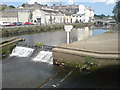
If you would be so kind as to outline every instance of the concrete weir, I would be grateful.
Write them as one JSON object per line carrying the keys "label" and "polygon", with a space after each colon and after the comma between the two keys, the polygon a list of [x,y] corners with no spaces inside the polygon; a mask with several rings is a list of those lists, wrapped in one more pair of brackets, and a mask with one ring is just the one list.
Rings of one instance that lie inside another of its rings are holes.
{"label": "concrete weir", "polygon": [[119,43],[118,38],[118,32],[113,32],[111,33],[106,33],[91,37],[92,38],[88,38],[78,42],[76,42],[69,44],[65,44],[61,45],[57,48],[55,48],[53,49],[53,53],[54,61],[57,62],[62,62],[67,63],[65,62],[70,63],[71,61],[73,65],[73,63],[77,64],[81,64],[87,61],[95,62],[101,64],[99,63],[104,64],[105,64],[109,61],[111,60],[111,63],[118,63],[118,60],[120,60],[119,55],[120,55],[118,41]]}

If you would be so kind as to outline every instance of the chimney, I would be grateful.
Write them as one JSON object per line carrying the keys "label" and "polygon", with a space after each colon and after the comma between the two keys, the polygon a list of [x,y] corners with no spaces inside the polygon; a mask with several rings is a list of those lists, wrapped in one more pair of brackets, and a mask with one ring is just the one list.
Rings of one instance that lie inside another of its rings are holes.
{"label": "chimney", "polygon": [[36,2],[34,2],[34,4],[39,4]]}
{"label": "chimney", "polygon": [[62,4],[59,5],[62,6]]}
{"label": "chimney", "polygon": [[56,4],[53,4],[53,6],[56,6]]}

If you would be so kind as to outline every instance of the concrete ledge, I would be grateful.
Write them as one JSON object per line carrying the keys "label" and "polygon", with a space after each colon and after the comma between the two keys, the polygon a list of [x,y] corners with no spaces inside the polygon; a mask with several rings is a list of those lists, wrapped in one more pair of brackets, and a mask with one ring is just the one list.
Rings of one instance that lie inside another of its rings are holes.
{"label": "concrete ledge", "polygon": [[59,53],[64,54],[60,56],[59,57],[63,58],[61,57],[65,54],[79,56],[88,56],[96,58],[100,58],[103,59],[101,58],[106,59],[119,59],[120,53],[101,53],[97,52],[99,53],[93,52],[87,52],[82,50],[82,51],[73,50],[67,49],[58,48],[54,48],[53,50],[53,54],[54,58],[56,58],[56,54]]}
{"label": "concrete ledge", "polygon": [[[116,33],[116,32],[114,33],[105,33],[100,35],[94,36],[90,38],[85,39],[81,41],[72,43],[70,44],[66,44],[60,45],[60,46],[55,48],[51,51],[53,51],[53,56],[55,63],[56,61],[59,62],[71,62],[71,64],[76,63],[74,64],[79,64],[84,63],[84,62],[89,60],[91,57],[93,62],[94,60],[97,63],[101,63],[101,65],[105,63],[107,64],[111,62],[112,63],[110,64],[115,63],[117,64],[120,59],[120,55],[118,42],[119,38],[118,40],[118,34],[120,33]],[[88,60],[85,59],[87,56]]]}
{"label": "concrete ledge", "polygon": [[24,41],[26,39],[20,38],[10,38],[12,39],[5,40],[2,42],[8,41],[5,43],[0,45],[0,48],[2,48],[14,43],[16,43],[20,41]]}

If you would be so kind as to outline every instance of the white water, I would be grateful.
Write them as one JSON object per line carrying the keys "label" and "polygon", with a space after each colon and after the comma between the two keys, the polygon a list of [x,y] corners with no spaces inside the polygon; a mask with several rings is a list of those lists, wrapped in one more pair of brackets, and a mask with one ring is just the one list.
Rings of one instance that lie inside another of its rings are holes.
{"label": "white water", "polygon": [[36,57],[32,59],[34,60],[32,61],[39,62],[43,62],[51,64],[53,64],[53,61],[52,52],[48,51],[40,51]]}
{"label": "white water", "polygon": [[34,49],[20,46],[18,46],[14,48],[11,55],[10,56],[25,57],[28,57],[33,53]]}

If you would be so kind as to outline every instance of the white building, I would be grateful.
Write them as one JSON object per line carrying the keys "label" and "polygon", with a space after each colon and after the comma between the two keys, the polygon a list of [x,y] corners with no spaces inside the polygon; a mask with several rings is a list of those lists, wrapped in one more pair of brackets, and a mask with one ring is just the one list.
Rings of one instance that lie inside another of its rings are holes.
{"label": "white building", "polygon": [[18,10],[17,14],[18,12],[18,22],[24,22],[22,23],[29,22],[31,21],[31,10]]}
{"label": "white building", "polygon": [[92,22],[94,21],[94,10],[93,10],[89,7],[87,7],[81,4],[79,5],[71,5],[61,6],[63,5],[59,6],[54,6],[54,8],[49,6],[36,3],[34,4],[30,4],[32,5],[26,4],[25,3],[25,7],[20,6],[18,9],[13,9],[0,11],[1,16],[0,17],[0,21],[3,22],[23,22],[23,23],[27,22],[31,22],[39,24],[47,25],[48,24],[52,24],[69,23],[79,23],[83,22],[84,23],[88,23],[89,21]]}
{"label": "white building", "polygon": [[32,20],[34,23],[38,23],[46,25],[51,24],[55,24],[59,23],[57,24],[65,22],[64,21],[64,16],[61,12],[55,11],[51,9],[37,9],[32,12],[33,16],[32,15]]}
{"label": "white building", "polygon": [[79,10],[76,15],[78,16],[78,21],[86,23],[90,21],[91,22],[95,21],[94,20],[94,10],[93,10],[89,7],[83,6],[85,5],[81,4],[79,6]]}

